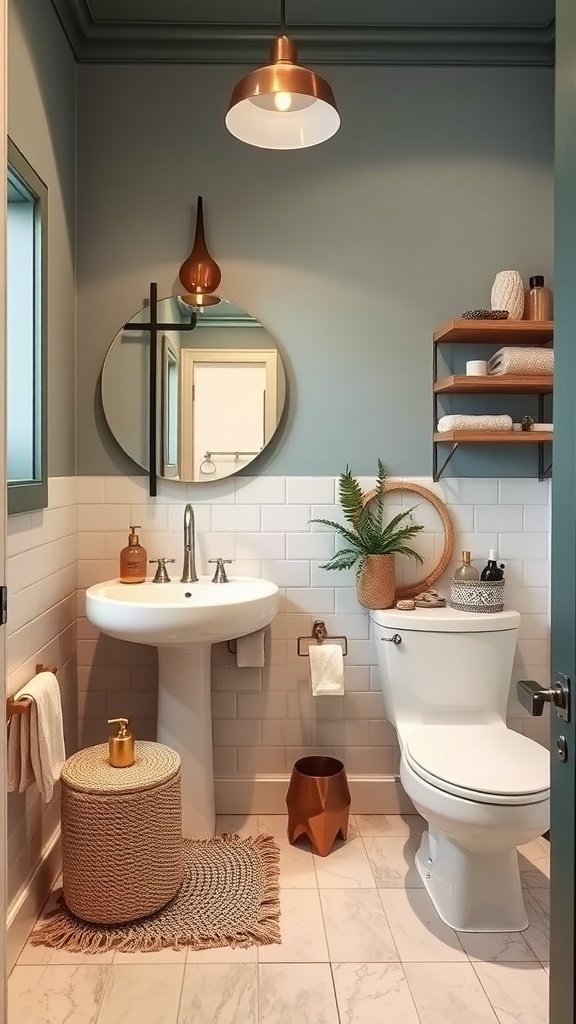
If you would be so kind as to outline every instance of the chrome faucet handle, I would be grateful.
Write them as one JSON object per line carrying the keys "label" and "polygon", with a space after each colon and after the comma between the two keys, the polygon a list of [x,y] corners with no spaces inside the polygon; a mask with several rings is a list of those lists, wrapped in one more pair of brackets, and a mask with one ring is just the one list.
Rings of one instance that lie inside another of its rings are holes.
{"label": "chrome faucet handle", "polygon": [[150,559],[149,564],[157,563],[157,569],[152,582],[155,583],[166,583],[170,582],[170,578],[166,569],[166,563],[175,563],[175,559],[171,558],[171,559],[161,557],[156,559]]}
{"label": "chrome faucet handle", "polygon": [[217,559],[209,559],[209,564],[216,563],[216,569],[212,581],[214,583],[228,583],[229,581],[226,574],[225,565],[232,563],[232,559],[215,558]]}

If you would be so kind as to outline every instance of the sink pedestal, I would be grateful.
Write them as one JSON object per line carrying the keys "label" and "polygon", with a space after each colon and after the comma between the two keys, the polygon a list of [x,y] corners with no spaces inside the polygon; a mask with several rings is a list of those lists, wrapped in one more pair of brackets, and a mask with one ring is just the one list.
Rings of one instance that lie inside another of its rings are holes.
{"label": "sink pedestal", "polygon": [[215,815],[212,738],[211,693],[211,675],[210,671],[211,643],[198,643],[187,646],[158,646],[158,716],[157,739],[177,751],[181,755],[183,830],[184,837],[205,838],[215,835]]}

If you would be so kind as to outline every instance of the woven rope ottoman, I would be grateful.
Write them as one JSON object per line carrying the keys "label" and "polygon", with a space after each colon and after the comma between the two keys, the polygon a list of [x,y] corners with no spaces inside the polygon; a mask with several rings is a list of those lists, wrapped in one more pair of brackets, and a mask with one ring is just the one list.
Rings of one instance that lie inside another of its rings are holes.
{"label": "woven rope ottoman", "polygon": [[111,767],[108,762],[108,744],[83,749],[66,761],[61,774],[62,792],[61,800],[63,879],[63,895],[69,910],[79,918],[96,924],[119,924],[139,919],[161,909],[175,896],[183,881],[183,859],[180,758],[172,748],[153,742],[135,741],[135,764],[126,768]]}

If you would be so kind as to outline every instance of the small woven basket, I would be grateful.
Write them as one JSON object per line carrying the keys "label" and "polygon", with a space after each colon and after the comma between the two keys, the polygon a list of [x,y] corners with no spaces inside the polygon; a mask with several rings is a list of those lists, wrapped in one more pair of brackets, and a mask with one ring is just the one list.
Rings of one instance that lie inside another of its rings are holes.
{"label": "small woven basket", "polygon": [[135,764],[126,768],[111,767],[108,761],[108,745],[104,744],[79,751],[66,762],[61,773],[62,793],[61,807],[62,823],[63,894],[68,909],[79,918],[97,924],[118,924],[137,920],[162,908],[176,895],[183,881],[183,867],[180,756],[170,748],[153,742],[137,741]]}
{"label": "small woven basket", "polygon": [[357,597],[359,602],[363,607],[371,609],[386,609],[394,605],[396,587],[394,554],[373,554],[366,556],[362,569],[357,580]]}
{"label": "small woven basket", "polygon": [[504,610],[504,580],[492,581],[480,581],[451,579],[451,606],[458,610],[475,613],[485,613],[500,612]]}

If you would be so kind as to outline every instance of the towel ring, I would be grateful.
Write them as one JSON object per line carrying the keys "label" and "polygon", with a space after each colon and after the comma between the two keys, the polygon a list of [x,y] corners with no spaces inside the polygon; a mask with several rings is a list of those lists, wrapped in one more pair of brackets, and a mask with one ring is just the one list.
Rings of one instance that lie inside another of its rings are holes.
{"label": "towel ring", "polygon": [[199,473],[206,475],[213,475],[217,472],[217,468],[211,457],[211,453],[206,451],[204,458],[201,462],[199,468]]}
{"label": "towel ring", "polygon": [[[430,502],[439,514],[443,524],[445,537],[443,551],[438,561],[430,573],[422,580],[396,590],[395,600],[415,597],[424,590],[431,588],[446,570],[451,560],[454,540],[454,531],[447,504],[432,491],[418,484],[407,482],[391,482],[385,484],[385,494],[397,491],[406,491],[418,494]],[[364,504],[369,503],[375,497],[376,488],[364,494]]]}

